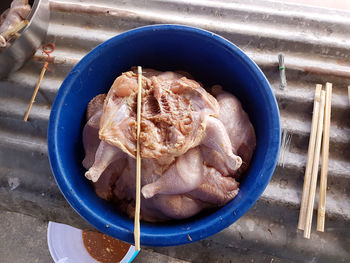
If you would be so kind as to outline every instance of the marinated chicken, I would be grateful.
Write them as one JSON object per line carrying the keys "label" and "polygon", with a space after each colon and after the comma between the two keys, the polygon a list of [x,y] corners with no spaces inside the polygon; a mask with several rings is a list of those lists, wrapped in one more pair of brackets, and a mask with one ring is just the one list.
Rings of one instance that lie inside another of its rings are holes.
{"label": "marinated chicken", "polygon": [[[256,140],[254,129],[240,103],[234,96],[221,90],[221,87],[215,86],[211,95],[185,72],[162,72],[150,69],[144,69],[142,83],[141,133],[140,138],[142,163],[141,190],[141,216],[144,221],[155,221],[188,218],[207,208],[225,205],[235,197],[239,190],[236,179],[248,169],[255,148]],[[87,108],[87,122],[83,131],[83,141],[85,152],[83,165],[87,170],[85,176],[93,182],[98,197],[116,202],[122,210],[133,216],[134,212],[136,165],[136,124],[137,76],[133,69],[116,78],[108,94],[100,94],[91,100]]]}
{"label": "marinated chicken", "polygon": [[[6,10],[0,15],[0,34],[4,33],[6,31],[11,30],[11,28],[15,27],[18,23],[26,19],[28,16],[31,10],[31,6],[28,4],[28,0],[13,0],[10,7]],[[0,36],[0,47],[2,46],[6,46],[6,42],[8,39],[9,41],[8,36],[2,37],[4,36]]]}

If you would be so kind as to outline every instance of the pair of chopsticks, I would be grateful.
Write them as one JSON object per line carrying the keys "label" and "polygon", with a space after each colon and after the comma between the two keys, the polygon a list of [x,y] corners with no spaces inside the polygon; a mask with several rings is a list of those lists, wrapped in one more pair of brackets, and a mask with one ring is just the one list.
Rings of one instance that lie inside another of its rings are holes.
{"label": "pair of chopsticks", "polygon": [[314,101],[313,113],[310,137],[309,143],[307,161],[303,189],[298,225],[298,229],[304,230],[304,237],[309,239],[310,238],[316,189],[319,164],[321,145],[322,142],[322,158],[319,199],[318,207],[317,228],[318,231],[324,232],[325,218],[325,207],[327,184],[328,163],[329,149],[330,124],[331,112],[332,83],[326,83],[326,89],[322,91],[322,85],[318,84],[316,86]]}

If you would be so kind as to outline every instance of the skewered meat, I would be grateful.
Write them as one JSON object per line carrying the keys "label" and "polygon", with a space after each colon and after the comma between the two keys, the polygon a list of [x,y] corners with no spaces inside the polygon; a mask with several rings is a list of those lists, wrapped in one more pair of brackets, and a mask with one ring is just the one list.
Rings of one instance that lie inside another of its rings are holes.
{"label": "skewered meat", "polygon": [[18,23],[26,19],[29,14],[31,10],[31,6],[28,4],[28,0],[13,0],[9,9],[6,10],[1,14],[0,19],[0,34],[10,29]]}
{"label": "skewered meat", "polygon": [[[196,214],[206,208],[224,205],[235,197],[239,191],[237,182],[233,177],[245,172],[250,162],[255,146],[255,133],[247,115],[243,110],[240,103],[234,96],[216,89],[215,98],[204,90],[198,82],[186,77],[181,72],[162,72],[144,68],[142,83],[141,154],[142,157],[141,196],[141,212],[143,220],[152,221],[187,218]],[[137,76],[133,70],[122,74],[116,79],[107,95],[102,94],[95,97],[89,104],[87,110],[87,122],[82,133],[85,152],[84,167],[88,170],[84,176],[93,181],[96,192],[102,198],[116,201],[121,209],[127,212],[132,216],[134,212],[136,161],[136,106]]]}

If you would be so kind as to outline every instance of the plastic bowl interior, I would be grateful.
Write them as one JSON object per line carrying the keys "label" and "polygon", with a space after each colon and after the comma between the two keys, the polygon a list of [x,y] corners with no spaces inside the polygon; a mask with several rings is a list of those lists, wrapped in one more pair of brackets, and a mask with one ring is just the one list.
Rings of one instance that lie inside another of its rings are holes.
{"label": "plastic bowl interior", "polygon": [[257,136],[257,146],[250,169],[240,184],[240,191],[236,198],[225,206],[210,213],[205,213],[189,219],[158,224],[141,222],[141,244],[152,246],[167,246],[185,244],[205,238],[218,232],[235,222],[254,204],[266,187],[273,173],[277,161],[280,141],[280,132],[279,113],[276,101],[266,78],[254,62],[232,43],[213,33],[195,28],[177,25],[155,25],[135,29],[121,34],[101,44],[84,57],[72,70],[63,83],[56,97],[52,108],[48,131],[48,151],[52,170],[60,189],[72,207],[84,218],[103,233],[133,244],[133,221],[119,211],[111,204],[101,199],[96,195],[90,182],[84,176],[85,170],[81,164],[84,156],[82,141],[82,131],[85,120],[85,112],[88,102],[97,94],[106,93],[117,76],[135,65],[163,70],[184,70],[189,72],[206,86],[220,84],[240,99],[254,126]]}

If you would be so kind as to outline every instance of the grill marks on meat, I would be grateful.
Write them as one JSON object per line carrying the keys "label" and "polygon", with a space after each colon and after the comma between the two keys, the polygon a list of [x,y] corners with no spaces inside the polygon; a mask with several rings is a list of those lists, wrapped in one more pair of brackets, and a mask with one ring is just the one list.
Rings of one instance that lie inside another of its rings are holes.
{"label": "grill marks on meat", "polygon": [[[144,69],[142,83],[142,111],[141,134],[142,176],[141,216],[144,221],[157,221],[186,218],[194,215],[206,208],[224,205],[235,197],[239,191],[238,184],[232,176],[237,176],[246,171],[255,148],[255,133],[247,115],[243,110],[238,100],[232,95],[216,89],[215,98],[204,90],[197,82],[177,72],[162,72],[150,69]],[[102,94],[95,97],[87,106],[87,121],[83,133],[83,142],[86,155],[83,164],[87,171],[85,176],[94,182],[95,192],[103,199],[116,201],[120,209],[132,216],[134,212],[136,163],[135,159],[136,147],[136,104],[137,76],[133,70],[122,74],[116,79],[107,95]]]}

